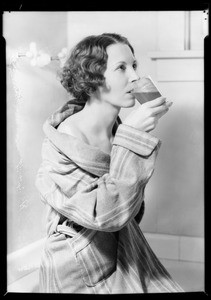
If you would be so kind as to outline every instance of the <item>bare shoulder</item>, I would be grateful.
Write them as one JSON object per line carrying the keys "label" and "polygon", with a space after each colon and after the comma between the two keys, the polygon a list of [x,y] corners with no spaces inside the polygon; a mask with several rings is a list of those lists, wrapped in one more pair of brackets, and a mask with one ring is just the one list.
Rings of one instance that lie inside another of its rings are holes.
{"label": "bare shoulder", "polygon": [[86,142],[87,142],[87,140],[85,136],[80,129],[77,123],[78,123],[77,117],[76,119],[75,116],[71,116],[71,117],[66,119],[61,123],[60,124],[57,129],[59,132],[67,134],[80,139]]}

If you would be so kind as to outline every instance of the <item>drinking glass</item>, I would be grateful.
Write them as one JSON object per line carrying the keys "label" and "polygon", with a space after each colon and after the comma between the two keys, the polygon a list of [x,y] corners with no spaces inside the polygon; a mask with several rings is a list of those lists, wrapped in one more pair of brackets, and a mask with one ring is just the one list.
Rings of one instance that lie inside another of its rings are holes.
{"label": "drinking glass", "polygon": [[162,96],[160,91],[158,89],[150,76],[148,75],[149,76],[140,77],[142,78],[138,81],[137,81],[133,90],[131,93],[134,95],[138,102],[142,104],[148,101],[150,101]]}

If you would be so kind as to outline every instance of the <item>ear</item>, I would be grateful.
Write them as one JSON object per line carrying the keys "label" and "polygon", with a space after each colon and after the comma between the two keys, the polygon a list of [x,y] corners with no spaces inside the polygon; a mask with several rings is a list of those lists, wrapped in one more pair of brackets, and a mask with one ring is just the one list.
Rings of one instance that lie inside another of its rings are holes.
{"label": "ear", "polygon": [[111,89],[110,85],[105,81],[104,85],[102,86],[103,90],[103,92],[109,92]]}
{"label": "ear", "polygon": [[109,84],[105,82],[103,85],[104,86],[99,86],[97,91],[100,93],[106,93],[110,91],[110,89],[111,89]]}

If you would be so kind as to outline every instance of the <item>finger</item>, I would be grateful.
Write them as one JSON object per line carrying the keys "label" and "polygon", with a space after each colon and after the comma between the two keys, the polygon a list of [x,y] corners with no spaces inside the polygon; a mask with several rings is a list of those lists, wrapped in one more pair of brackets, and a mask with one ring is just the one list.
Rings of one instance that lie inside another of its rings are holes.
{"label": "finger", "polygon": [[167,113],[169,109],[166,109],[166,110],[156,115],[156,118],[160,119],[161,117]]}
{"label": "finger", "polygon": [[161,105],[165,103],[166,99],[165,97],[161,97],[157,98],[148,102],[144,103],[147,104],[148,107],[156,107]]}
{"label": "finger", "polygon": [[155,114],[157,114],[169,109],[171,107],[173,103],[172,101],[167,101],[162,105],[158,106],[154,108],[150,108],[152,109],[152,113]]}
{"label": "finger", "polygon": [[165,105],[168,107],[171,107],[173,103],[172,101],[166,101]]}
{"label": "finger", "polygon": [[169,106],[168,108],[166,105],[162,105],[154,108],[151,108],[152,114],[155,115],[156,115],[169,110]]}

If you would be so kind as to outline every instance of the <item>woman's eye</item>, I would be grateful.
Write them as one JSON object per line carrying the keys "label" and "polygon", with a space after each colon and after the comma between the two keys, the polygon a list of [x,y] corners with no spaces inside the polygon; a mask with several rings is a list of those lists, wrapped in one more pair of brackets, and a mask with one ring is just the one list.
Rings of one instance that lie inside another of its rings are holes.
{"label": "woman's eye", "polygon": [[[120,65],[117,69],[121,71],[125,71],[126,69],[126,65],[122,64],[123,65]],[[132,66],[135,71],[137,68],[137,63],[134,63]]]}
{"label": "woman's eye", "polygon": [[134,70],[138,69],[137,68],[137,64],[136,63],[134,64],[133,65]]}
{"label": "woman's eye", "polygon": [[120,65],[118,68],[118,69],[123,70],[127,69],[126,68],[125,65]]}

